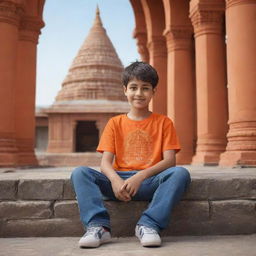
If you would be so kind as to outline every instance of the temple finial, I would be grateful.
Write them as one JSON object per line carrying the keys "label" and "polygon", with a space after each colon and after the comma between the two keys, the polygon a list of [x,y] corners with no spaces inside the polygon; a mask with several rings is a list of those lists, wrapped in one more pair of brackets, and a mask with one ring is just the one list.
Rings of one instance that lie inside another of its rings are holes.
{"label": "temple finial", "polygon": [[96,15],[100,15],[100,12],[98,4],[97,3],[96,11]]}
{"label": "temple finial", "polygon": [[100,12],[98,4],[97,3],[96,12],[96,16],[94,21],[94,25],[98,26],[102,26],[102,20],[101,22]]}

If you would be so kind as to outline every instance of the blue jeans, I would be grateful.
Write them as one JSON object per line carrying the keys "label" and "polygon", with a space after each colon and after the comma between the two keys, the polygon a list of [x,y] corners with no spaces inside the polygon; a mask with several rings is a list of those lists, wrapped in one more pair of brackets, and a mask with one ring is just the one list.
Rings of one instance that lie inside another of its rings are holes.
{"label": "blue jeans", "polygon": [[[190,183],[191,180],[189,172],[183,167],[173,167],[167,169],[156,175],[144,180],[141,185],[138,191],[132,200],[142,200],[151,201],[147,209],[143,213],[137,224],[153,228],[159,232],[167,226],[169,221],[171,212],[173,208],[180,200],[184,192]],[[103,174],[95,170],[88,167],[83,166],[77,168],[72,172],[71,179],[76,195],[79,207],[81,220],[85,227],[92,226],[104,226],[110,229],[110,217],[103,203],[103,196],[105,196],[112,200],[117,200],[113,192],[110,180]],[[118,175],[124,180],[137,173],[137,171],[117,171]]]}

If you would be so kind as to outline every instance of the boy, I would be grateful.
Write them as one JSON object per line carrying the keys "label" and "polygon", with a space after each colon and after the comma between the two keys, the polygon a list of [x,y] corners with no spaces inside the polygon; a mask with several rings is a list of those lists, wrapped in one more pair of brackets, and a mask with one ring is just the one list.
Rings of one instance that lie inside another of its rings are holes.
{"label": "boy", "polygon": [[116,116],[110,119],[105,128],[100,140],[97,151],[102,153],[101,172],[96,171],[87,167],[79,167],[74,170],[71,177],[79,205],[81,219],[88,232],[79,240],[79,247],[96,247],[111,240],[109,215],[103,204],[102,194],[111,199],[127,202],[131,200],[151,200],[148,209],[144,211],[135,228],[135,233],[143,246],[161,246],[161,240],[159,232],[167,226],[172,208],[180,199],[191,181],[189,173],[185,168],[175,166],[175,153],[181,149],[171,120],[166,116],[149,112],[149,103],[155,92],[158,81],[158,75],[155,69],[147,63],[137,61],[125,68],[122,78],[124,92],[130,105],[130,111],[126,114]]}

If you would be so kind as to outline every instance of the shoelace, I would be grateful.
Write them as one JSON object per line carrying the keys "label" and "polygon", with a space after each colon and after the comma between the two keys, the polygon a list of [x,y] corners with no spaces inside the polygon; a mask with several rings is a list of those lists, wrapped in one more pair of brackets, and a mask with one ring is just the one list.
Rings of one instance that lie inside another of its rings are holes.
{"label": "shoelace", "polygon": [[148,227],[144,227],[142,228],[145,234],[158,234],[156,230],[153,229]]}
{"label": "shoelace", "polygon": [[89,234],[94,234],[98,233],[101,229],[101,227],[89,227],[87,230],[87,231],[84,236],[91,235]]}

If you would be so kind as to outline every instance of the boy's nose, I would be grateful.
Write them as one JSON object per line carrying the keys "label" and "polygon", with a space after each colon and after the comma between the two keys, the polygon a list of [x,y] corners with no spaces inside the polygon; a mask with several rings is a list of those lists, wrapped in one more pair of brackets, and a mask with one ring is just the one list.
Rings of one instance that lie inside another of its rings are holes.
{"label": "boy's nose", "polygon": [[142,90],[140,89],[139,88],[136,92],[136,95],[141,95],[142,94]]}

